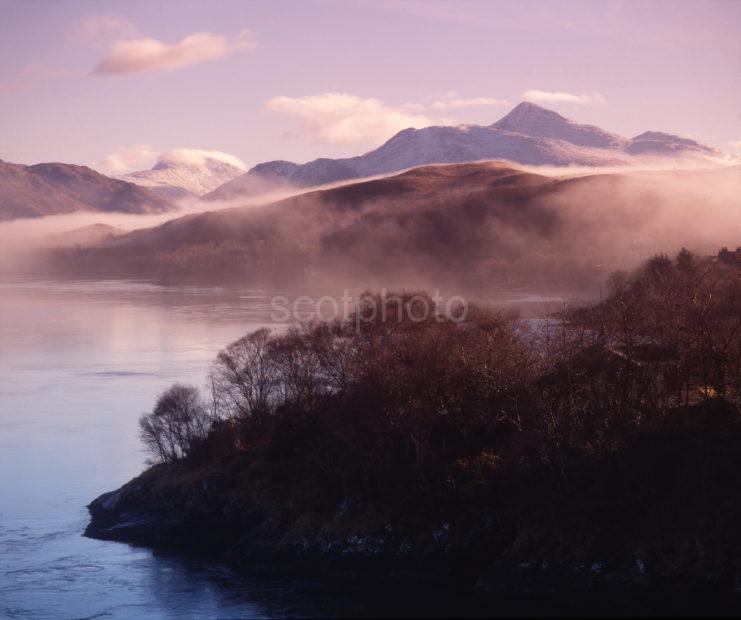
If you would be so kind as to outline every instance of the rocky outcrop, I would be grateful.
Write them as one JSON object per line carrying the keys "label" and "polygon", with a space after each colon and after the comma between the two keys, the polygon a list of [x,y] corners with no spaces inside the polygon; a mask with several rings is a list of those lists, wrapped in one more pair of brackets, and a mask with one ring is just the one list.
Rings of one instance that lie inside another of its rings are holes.
{"label": "rocky outcrop", "polygon": [[741,492],[737,472],[741,459],[736,448],[741,432],[737,413],[727,409],[699,410],[676,416],[671,424],[619,453],[585,461],[570,470],[556,487],[546,471],[525,473],[486,490],[462,489],[442,496],[352,497],[333,502],[320,495],[310,501],[290,493],[291,483],[281,488],[271,483],[244,454],[201,465],[182,463],[155,466],[119,489],[102,495],[89,505],[91,520],[86,536],[186,551],[204,551],[239,568],[265,567],[347,579],[403,579],[440,583],[495,593],[581,591],[597,588],[709,589],[727,594],[741,587],[741,538],[735,526],[741,513]]}

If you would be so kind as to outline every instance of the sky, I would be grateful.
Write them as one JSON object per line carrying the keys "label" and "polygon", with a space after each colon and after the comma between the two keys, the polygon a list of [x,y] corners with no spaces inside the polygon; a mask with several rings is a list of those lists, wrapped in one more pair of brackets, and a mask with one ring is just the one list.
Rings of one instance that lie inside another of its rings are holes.
{"label": "sky", "polygon": [[297,161],[354,155],[375,148],[404,127],[465,123],[490,124],[503,116],[524,98],[572,118],[630,137],[650,129],[681,134],[731,152],[741,150],[741,2],[734,0],[580,0],[555,2],[446,0],[312,0],[269,2],[233,0],[0,0],[0,159],[18,163],[54,161],[91,165],[111,175],[146,168],[172,150],[217,151],[221,158],[248,166],[274,159]]}

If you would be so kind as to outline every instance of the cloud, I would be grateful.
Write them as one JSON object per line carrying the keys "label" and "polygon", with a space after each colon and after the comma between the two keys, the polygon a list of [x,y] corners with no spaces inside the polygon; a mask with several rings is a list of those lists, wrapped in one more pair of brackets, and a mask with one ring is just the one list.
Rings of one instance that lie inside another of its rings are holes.
{"label": "cloud", "polygon": [[232,40],[207,32],[200,32],[189,35],[177,43],[170,45],[151,38],[132,39],[116,41],[111,47],[109,54],[95,66],[93,73],[109,75],[135,73],[151,71],[169,71],[206,61],[221,58],[254,47],[254,42],[247,31],[242,31]]}
{"label": "cloud", "polygon": [[553,92],[531,89],[522,93],[522,97],[529,101],[537,103],[568,103],[580,105],[605,105],[607,102],[605,97],[598,93],[577,95],[565,92]]}
{"label": "cloud", "polygon": [[0,93],[5,94],[10,94],[26,92],[33,90],[43,83],[46,82],[78,76],[79,72],[71,70],[61,69],[50,67],[42,63],[29,63],[21,68],[13,79],[4,82],[0,82]]}
{"label": "cloud", "polygon": [[348,93],[332,92],[295,98],[283,96],[272,98],[266,102],[265,107],[268,111],[290,116],[298,122],[299,130],[285,134],[290,137],[301,137],[311,141],[337,145],[362,144],[374,144],[389,138],[399,131],[410,127],[419,128],[435,125],[457,125],[462,121],[439,115],[452,110],[510,105],[507,100],[489,97],[461,98],[456,91],[449,91],[444,95],[428,99],[425,103],[409,102],[396,106],[388,105],[377,98],[362,98]]}
{"label": "cloud", "polygon": [[741,154],[741,140],[737,141],[733,141],[727,143],[735,153]]}
{"label": "cloud", "polygon": [[120,148],[90,166],[103,174],[114,175],[124,174],[136,170],[140,170],[150,168],[156,163],[159,153],[153,146],[145,144],[140,144]]}
{"label": "cloud", "polygon": [[158,158],[158,163],[185,163],[195,165],[202,165],[208,159],[213,159],[227,163],[242,170],[246,170],[246,166],[244,162],[235,156],[221,151],[184,148],[178,148],[161,154]]}
{"label": "cloud", "polygon": [[66,34],[67,41],[73,43],[84,43],[99,46],[112,37],[130,37],[136,35],[138,30],[135,24],[121,16],[108,14],[101,14],[97,15],[91,15],[78,19],[68,30]]}
{"label": "cloud", "polygon": [[423,114],[417,113],[404,106],[389,106],[377,98],[363,98],[349,94],[337,92],[329,92],[322,94],[295,98],[284,96],[275,97],[266,102],[265,107],[268,111],[285,115],[294,118],[299,124],[299,131],[294,133],[312,141],[338,145],[344,145],[362,143],[374,143],[388,138],[402,129],[413,127],[420,128],[435,124],[431,118]]}
{"label": "cloud", "polygon": [[455,91],[452,91],[440,100],[432,102],[429,106],[430,109],[438,111],[444,111],[456,109],[498,106],[506,106],[510,105],[509,100],[487,97],[460,98]]}
{"label": "cloud", "polygon": [[240,159],[233,155],[221,151],[186,148],[178,148],[162,152],[147,144],[138,144],[120,148],[90,166],[103,174],[112,175],[121,175],[136,171],[149,169],[160,163],[166,164],[183,163],[196,166],[203,165],[208,158],[228,163],[242,170],[246,170],[246,165]]}

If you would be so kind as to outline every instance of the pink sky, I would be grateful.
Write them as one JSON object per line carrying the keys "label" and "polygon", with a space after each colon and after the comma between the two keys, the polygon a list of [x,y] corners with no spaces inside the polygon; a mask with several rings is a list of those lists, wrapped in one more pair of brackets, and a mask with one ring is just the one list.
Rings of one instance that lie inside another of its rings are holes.
{"label": "pink sky", "polygon": [[242,160],[247,165],[278,158],[297,161],[357,154],[374,147],[404,127],[454,123],[490,124],[527,97],[572,118],[629,136],[651,129],[686,135],[728,151],[741,148],[741,3],[733,0],[698,1],[609,1],[537,2],[378,0],[304,0],[300,2],[261,3],[245,1],[69,0],[54,2],[0,1],[0,159],[26,164],[52,160],[95,165],[113,172],[149,166],[159,153],[179,148],[217,150]]}

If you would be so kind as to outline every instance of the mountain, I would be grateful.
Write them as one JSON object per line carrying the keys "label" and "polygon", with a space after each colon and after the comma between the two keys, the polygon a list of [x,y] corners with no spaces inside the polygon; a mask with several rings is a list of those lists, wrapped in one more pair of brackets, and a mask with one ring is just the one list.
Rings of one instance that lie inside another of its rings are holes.
{"label": "mountain", "polygon": [[361,156],[341,159],[318,159],[302,165],[284,161],[262,163],[205,196],[210,200],[229,200],[278,188],[303,188],[394,172],[427,164],[468,162],[499,159],[527,165],[572,166],[617,166],[634,164],[641,155],[675,159],[681,157],[710,157],[718,154],[715,150],[690,140],[650,131],[630,140],[591,125],[580,124],[530,102],[522,102],[503,118],[490,126],[467,125],[454,127],[440,126],[403,130],[378,148]]}
{"label": "mountain", "polygon": [[165,212],[174,208],[170,201],[140,186],[121,180],[107,177],[85,166],[57,163],[45,163],[27,166],[0,161],[0,221],[21,218],[32,218],[80,211],[119,212],[137,214]]}
{"label": "mountain", "polygon": [[632,155],[649,155],[663,157],[675,157],[679,155],[692,155],[712,157],[720,154],[717,150],[690,139],[660,132],[648,131],[632,139],[625,147],[625,151]]}
{"label": "mountain", "polygon": [[305,164],[301,164],[280,160],[259,164],[240,176],[226,183],[205,196],[205,200],[214,201],[229,200],[240,197],[254,196],[278,189],[297,189],[311,187],[368,176],[361,173],[345,160],[336,160],[325,158],[320,158]]}
{"label": "mountain", "polygon": [[683,245],[717,251],[717,246],[734,244],[732,223],[737,222],[737,197],[741,187],[741,167],[706,170],[651,171],[553,176],[534,174],[502,161],[420,167],[400,174],[304,193],[263,206],[237,207],[177,218],[153,228],[139,230],[104,241],[97,249],[70,251],[49,261],[52,266],[80,275],[157,278],[168,281],[222,282],[266,286],[294,285],[361,289],[367,287],[528,287],[544,290],[597,290],[595,282],[615,268],[631,268],[659,249],[674,253]]}
{"label": "mountain", "polygon": [[244,169],[216,157],[207,156],[204,152],[187,149],[182,149],[163,155],[152,169],[128,174],[121,177],[122,179],[150,189],[166,198],[176,200],[201,196],[210,192],[244,173]]}
{"label": "mountain", "polygon": [[580,124],[570,120],[553,111],[541,107],[535,104],[525,101],[516,106],[511,112],[491,126],[492,128],[538,138],[547,138],[560,140],[574,145],[592,148],[611,149],[620,149],[626,144],[627,140],[617,135],[605,131],[595,126]]}

